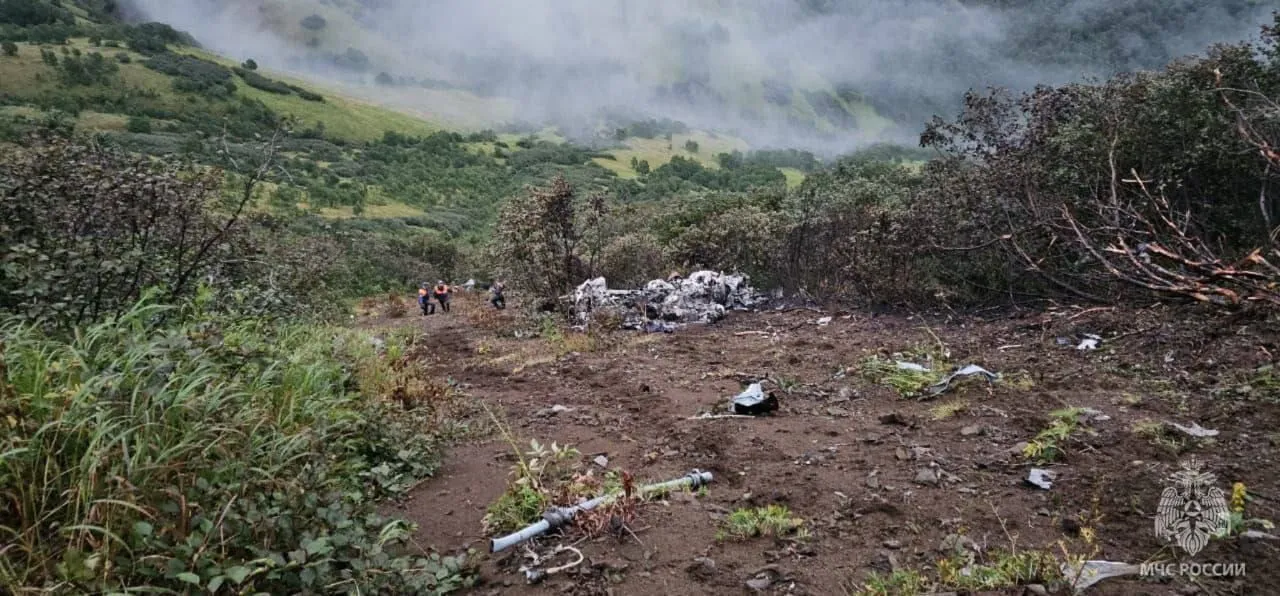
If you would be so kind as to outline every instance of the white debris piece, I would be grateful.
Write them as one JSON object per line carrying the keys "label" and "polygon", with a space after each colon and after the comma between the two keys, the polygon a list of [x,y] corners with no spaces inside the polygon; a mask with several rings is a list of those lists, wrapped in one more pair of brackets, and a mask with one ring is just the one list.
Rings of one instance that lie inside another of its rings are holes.
{"label": "white debris piece", "polygon": [[1100,560],[1089,560],[1082,563],[1062,563],[1061,572],[1077,593],[1081,592],[1099,582],[1109,578],[1120,577],[1128,575],[1136,575],[1140,573],[1140,565]]}
{"label": "white debris piece", "polygon": [[765,301],[767,297],[750,288],[748,277],[709,271],[698,271],[685,278],[674,278],[670,281],[658,279],[650,281],[640,290],[610,290],[604,277],[588,280],[577,288],[572,297],[572,311],[579,322],[584,323],[599,313],[613,313],[621,318],[623,329],[642,329],[647,321],[655,320],[676,323],[711,323],[722,319],[729,310],[746,310]]}
{"label": "white debris piece", "polygon": [[1186,426],[1176,423],[1169,422],[1170,426],[1190,436],[1197,438],[1204,438],[1218,436],[1219,430],[1207,429],[1194,422],[1190,426]]}

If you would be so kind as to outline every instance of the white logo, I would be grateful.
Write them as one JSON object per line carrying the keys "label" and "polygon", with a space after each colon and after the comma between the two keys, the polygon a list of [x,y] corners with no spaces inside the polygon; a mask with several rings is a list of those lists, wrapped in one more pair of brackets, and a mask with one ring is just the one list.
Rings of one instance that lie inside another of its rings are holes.
{"label": "white logo", "polygon": [[1171,475],[1176,487],[1164,488],[1157,511],[1155,529],[1157,536],[1166,541],[1173,540],[1180,547],[1193,556],[1203,549],[1211,537],[1227,527],[1229,516],[1228,504],[1223,492],[1214,485],[1216,479],[1213,474],[1201,471],[1202,464],[1193,458],[1180,466],[1181,470]]}

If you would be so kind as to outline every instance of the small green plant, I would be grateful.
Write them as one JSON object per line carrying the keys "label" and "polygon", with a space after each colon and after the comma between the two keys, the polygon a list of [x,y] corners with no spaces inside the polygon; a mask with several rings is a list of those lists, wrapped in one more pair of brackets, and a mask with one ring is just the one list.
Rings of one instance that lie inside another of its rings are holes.
{"label": "small green plant", "polygon": [[512,472],[514,478],[506,491],[490,504],[482,521],[487,532],[496,533],[513,531],[536,521],[552,503],[554,494],[571,479],[573,468],[582,455],[577,449],[553,443],[548,446],[531,439],[529,451],[522,453],[518,450],[507,429],[495,417],[495,422],[507,438],[518,458]]}
{"label": "small green plant", "polygon": [[1076,431],[1085,430],[1080,419],[1085,410],[1081,408],[1066,408],[1050,412],[1050,424],[1036,435],[1023,449],[1024,456],[1038,463],[1047,463],[1060,460],[1065,453],[1064,445]]}
{"label": "small green plant", "polygon": [[1185,450],[1188,445],[1187,441],[1181,436],[1171,432],[1166,425],[1158,421],[1143,419],[1133,424],[1131,431],[1154,445],[1167,449],[1174,453],[1179,453]]}
{"label": "small green plant", "polygon": [[968,401],[962,400],[948,402],[939,404],[930,409],[931,417],[936,421],[946,420],[960,413],[967,411],[970,405]]}
{"label": "small green plant", "polygon": [[946,376],[941,370],[945,369],[945,364],[926,360],[926,364],[917,365],[912,361],[882,358],[878,356],[872,356],[862,362],[859,368],[863,377],[875,383],[892,388],[903,397],[915,397],[921,394],[925,388],[940,382]]}
{"label": "small green plant", "polygon": [[760,536],[804,538],[807,534],[804,530],[804,520],[798,517],[794,517],[789,509],[782,505],[773,504],[760,508],[735,510],[722,521],[720,529],[717,533],[717,540],[742,540]]}
{"label": "small green plant", "polygon": [[1061,579],[1061,564],[1052,553],[1038,550],[1010,551],[993,550],[985,555],[981,561],[972,553],[954,555],[938,562],[938,572],[941,583],[948,588],[964,591],[1002,590],[1034,583],[1049,583]]}
{"label": "small green plant", "polygon": [[861,586],[847,590],[850,596],[917,596],[934,592],[934,583],[918,571],[911,569],[899,569],[888,575],[883,575],[873,572]]}
{"label": "small green plant", "polygon": [[1255,527],[1265,531],[1273,530],[1276,526],[1270,520],[1246,517],[1246,504],[1253,501],[1253,497],[1249,495],[1245,483],[1238,482],[1233,485],[1230,506],[1227,516],[1226,524],[1215,534],[1215,538],[1223,538],[1239,535],[1251,527]]}
{"label": "small green plant", "polygon": [[770,379],[780,390],[789,395],[799,388],[801,384],[799,380],[795,378],[780,376],[771,377]]}

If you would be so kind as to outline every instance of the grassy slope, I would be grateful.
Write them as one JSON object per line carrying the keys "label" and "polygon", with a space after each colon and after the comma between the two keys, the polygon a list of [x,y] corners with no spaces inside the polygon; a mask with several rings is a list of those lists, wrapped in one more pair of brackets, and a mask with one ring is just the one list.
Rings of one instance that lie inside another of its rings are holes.
{"label": "grassy slope", "polygon": [[[647,160],[652,170],[670,161],[672,157],[678,155],[696,160],[709,168],[719,168],[716,158],[717,153],[748,150],[747,144],[739,139],[702,132],[694,132],[690,134],[674,135],[670,144],[663,138],[646,139],[638,138],[628,138],[623,143],[626,148],[609,152],[617,159],[596,158],[596,162],[602,166],[615,172],[622,178],[635,178],[639,175],[630,165],[630,159]],[[691,153],[685,149],[685,143],[690,140],[699,144],[698,153]]]}
{"label": "grassy slope", "polygon": [[[378,139],[388,130],[410,135],[425,135],[442,129],[441,123],[427,120],[415,115],[383,107],[345,95],[331,87],[263,68],[261,72],[266,76],[307,88],[324,96],[325,102],[307,101],[295,95],[274,94],[250,87],[236,75],[237,96],[258,100],[277,113],[294,116],[306,127],[322,122],[327,133],[349,141],[360,142]],[[689,134],[674,136],[670,144],[663,138],[648,139],[630,138],[623,142],[625,148],[610,152],[616,159],[596,158],[595,162],[626,179],[636,178],[638,174],[630,165],[632,157],[648,161],[651,168],[657,168],[677,155],[695,159],[710,168],[719,168],[715,154],[750,149],[745,142],[737,138],[696,131]],[[35,97],[43,93],[89,93],[88,89],[59,89],[55,73],[41,61],[39,47],[20,43],[17,57],[0,57],[0,91],[19,97]],[[167,107],[176,111],[191,108],[191,102],[172,90],[169,76],[150,70],[140,63],[147,57],[121,48],[92,47],[85,38],[71,40],[70,46],[86,53],[97,51],[114,60],[117,54],[128,54],[133,62],[120,65],[119,79],[122,85],[156,92]],[[78,129],[94,131],[123,131],[128,120],[124,115],[83,112],[77,121]],[[366,218],[416,216],[422,211],[402,204],[392,202],[385,205],[370,205],[362,216]],[[235,61],[195,48],[174,48],[177,51],[235,67]],[[40,112],[27,108],[8,106],[0,109],[0,116],[37,118]],[[554,142],[564,141],[563,137],[548,128],[536,136]],[[803,178],[801,172],[783,169],[790,185],[797,185]],[[333,217],[353,217],[350,208],[327,210],[323,214]],[[500,139],[514,149],[521,135],[501,135]],[[697,141],[700,150],[693,154],[684,148],[687,140]],[[477,150],[493,153],[492,144],[478,144]]]}

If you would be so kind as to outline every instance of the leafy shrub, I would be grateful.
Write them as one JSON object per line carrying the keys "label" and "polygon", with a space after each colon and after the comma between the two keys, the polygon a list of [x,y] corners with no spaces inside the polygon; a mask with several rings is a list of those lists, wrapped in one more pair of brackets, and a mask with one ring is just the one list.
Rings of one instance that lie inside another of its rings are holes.
{"label": "leafy shrub", "polygon": [[503,207],[491,246],[495,264],[501,271],[500,276],[541,300],[553,300],[578,283],[590,273],[582,253],[585,233],[579,220],[579,206],[573,186],[563,176],[556,176],[546,189],[530,189],[527,196],[512,199]]}
{"label": "leafy shrub", "polygon": [[195,41],[190,35],[176,30],[167,24],[152,22],[140,24],[126,29],[124,37],[129,48],[140,53],[149,55],[166,53],[168,44],[195,46]]}
{"label": "leafy shrub", "polygon": [[281,82],[266,77],[252,70],[240,67],[236,67],[232,70],[238,75],[251,87],[272,93],[287,95],[293,91],[290,86]]}
{"label": "leafy shrub", "polygon": [[64,8],[39,0],[2,0],[0,4],[0,23],[8,23],[23,27],[59,24],[72,25],[75,21],[74,15]]}
{"label": "leafy shrub", "polygon": [[286,86],[301,98],[308,101],[319,102],[323,102],[324,98],[322,95],[294,85],[286,84]]}
{"label": "leafy shrub", "polygon": [[787,227],[786,221],[755,206],[743,206],[713,215],[702,224],[689,227],[673,240],[670,248],[673,260],[683,268],[708,268],[739,271],[748,274],[758,283],[770,283],[776,279],[774,273]]}
{"label": "leafy shrub", "polygon": [[242,63],[242,67],[247,70],[255,71],[258,69],[258,65],[254,59],[248,59]]}
{"label": "leafy shrub", "polygon": [[663,246],[655,236],[647,232],[636,232],[620,236],[605,246],[602,253],[599,274],[605,277],[614,287],[639,287],[650,280],[664,276],[668,269],[666,255]]}
{"label": "leafy shrub", "polygon": [[150,119],[144,116],[131,116],[127,122],[126,128],[129,132],[136,133],[148,133],[152,132],[152,124]]}
{"label": "leafy shrub", "polygon": [[85,57],[75,55],[63,58],[61,62],[59,72],[64,83],[68,85],[90,86],[109,83],[114,76],[119,70],[119,66],[115,63],[107,60],[101,53],[94,52]]}
{"label": "leafy shrub", "polygon": [[215,201],[220,200],[221,178],[219,171],[195,171],[58,140],[48,140],[29,150],[10,150],[0,162],[0,271],[0,308],[32,318],[69,322],[91,320],[129,307],[150,286],[163,286],[172,297],[188,295],[200,279],[216,275],[217,268],[251,250],[237,211],[215,212]]}
{"label": "leafy shrub", "polygon": [[0,505],[0,533],[17,538],[0,555],[0,584],[16,588],[50,589],[73,582],[81,592],[96,593],[140,590],[293,593],[331,592],[341,585],[382,593],[441,594],[467,584],[461,560],[414,552],[407,542],[411,526],[376,515],[372,499],[399,492],[436,468],[438,451],[425,412],[394,407],[371,391],[397,374],[363,335],[305,326],[269,327],[254,319],[236,321],[200,315],[209,310],[199,299],[184,311],[144,303],[62,341],[12,318],[0,321],[5,337],[0,365],[0,412],[11,422],[1,440],[0,483],[7,493]]}
{"label": "leafy shrub", "polygon": [[148,58],[143,64],[153,70],[176,77],[173,84],[175,89],[182,92],[224,94],[228,95],[234,92],[235,87],[231,80],[232,71],[214,62],[191,56],[169,52],[165,52]]}
{"label": "leafy shrub", "polygon": [[12,57],[18,55],[18,46],[11,41],[6,40],[0,43],[0,51],[3,55]]}

